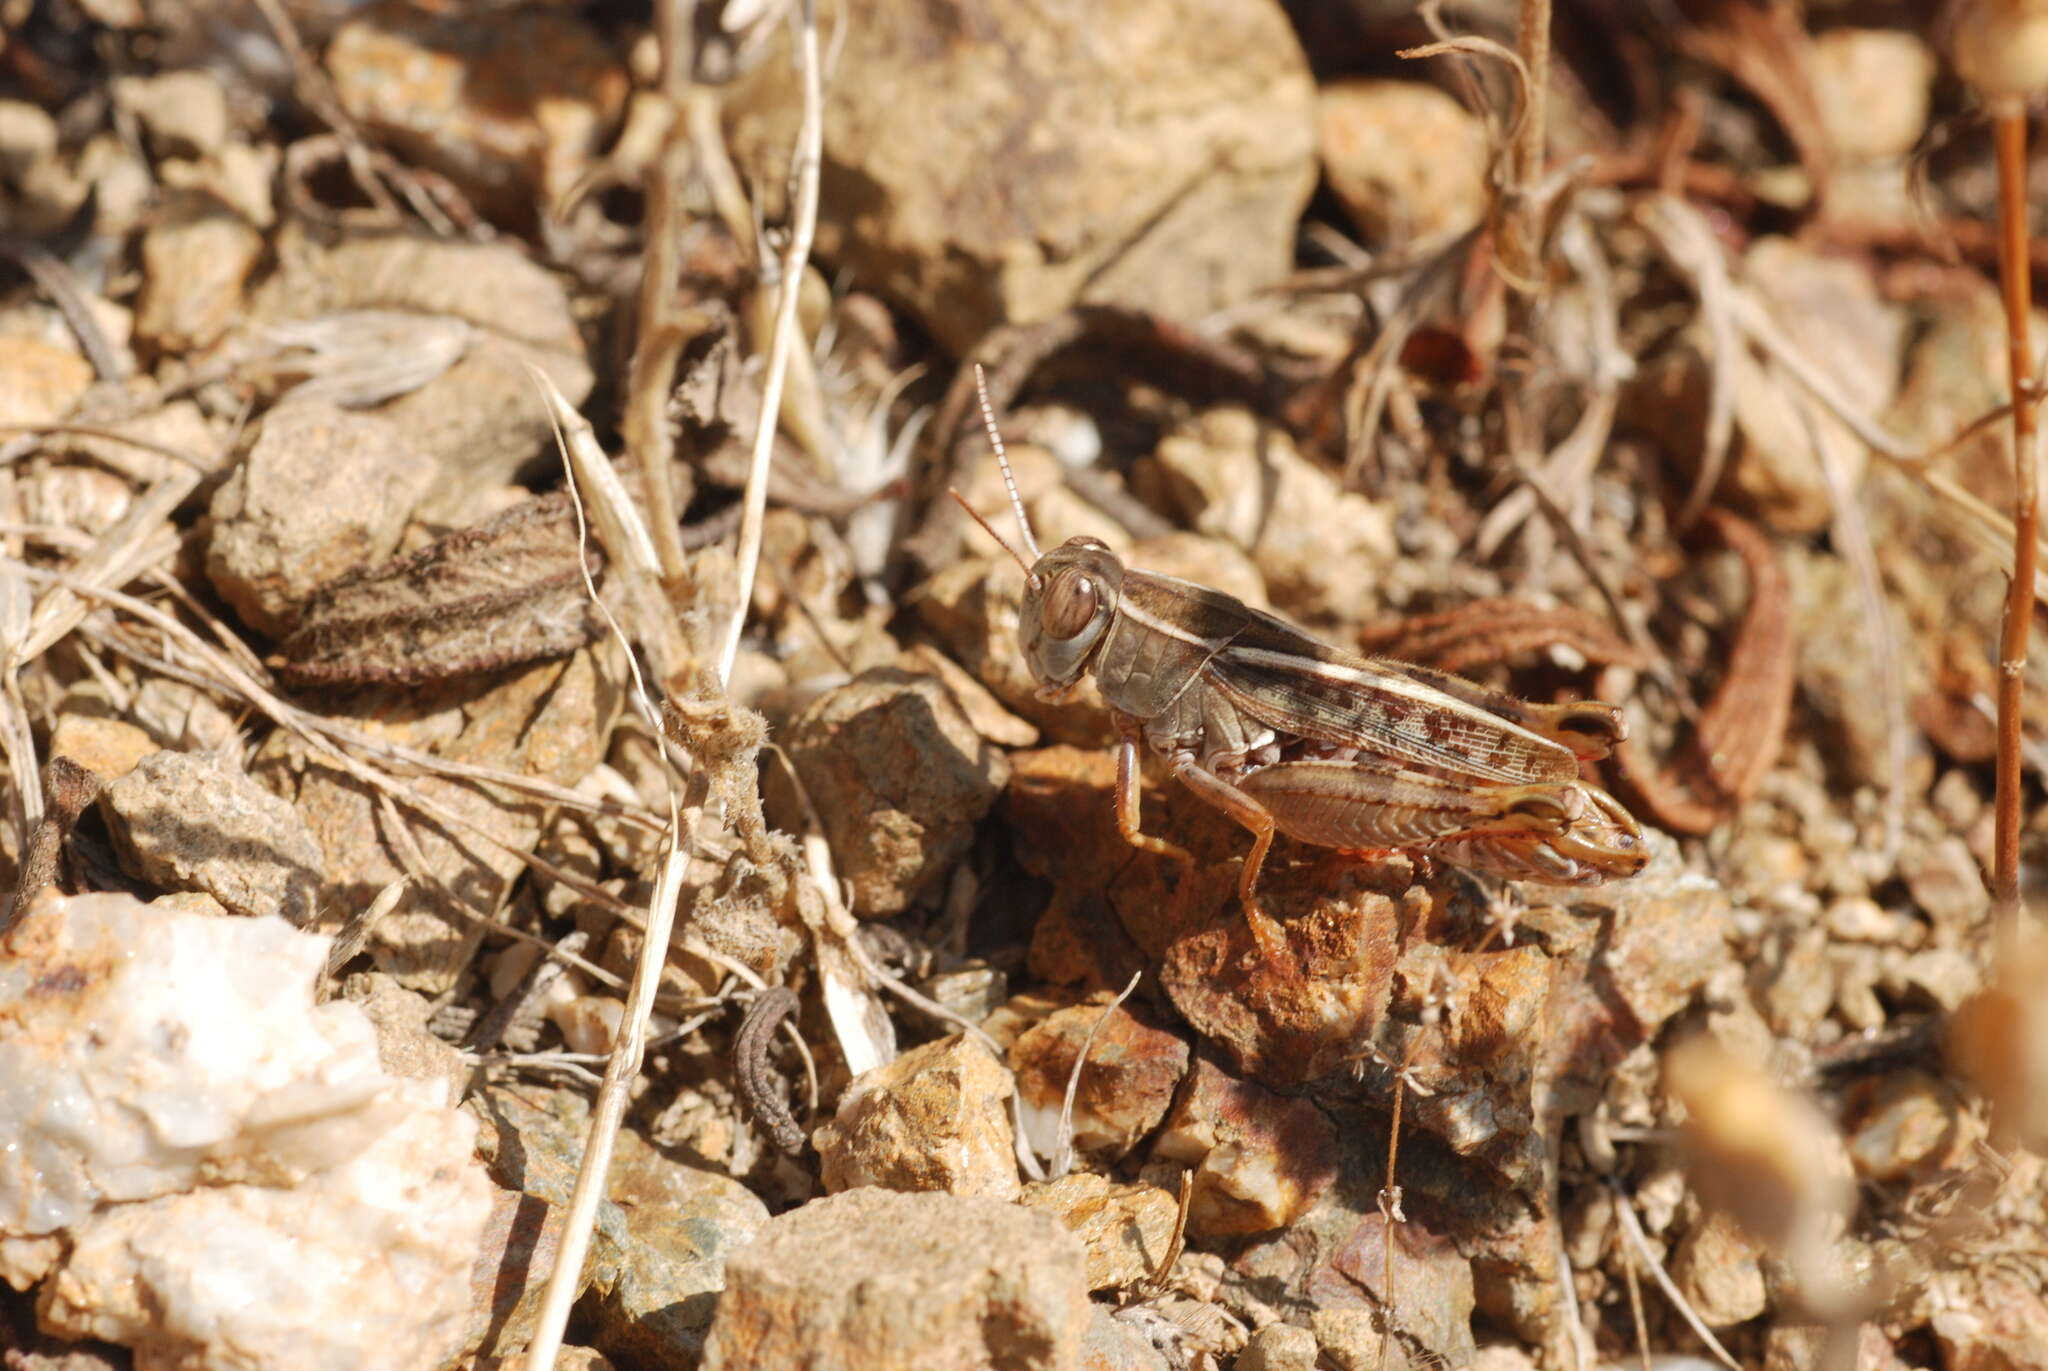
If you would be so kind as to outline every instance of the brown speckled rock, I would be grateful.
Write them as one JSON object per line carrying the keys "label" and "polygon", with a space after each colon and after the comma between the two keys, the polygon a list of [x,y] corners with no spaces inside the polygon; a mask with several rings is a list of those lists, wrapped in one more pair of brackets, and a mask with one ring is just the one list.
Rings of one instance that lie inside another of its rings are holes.
{"label": "brown speckled rock", "polygon": [[726,1285],[705,1349],[702,1371],[815,1371],[855,1367],[873,1371],[1069,1371],[1078,1357],[1090,1314],[1082,1243],[1052,1218],[986,1197],[899,1193],[867,1187],[817,1200],[772,1220],[726,1267]]}
{"label": "brown speckled rock", "polygon": [[1489,151],[1486,131],[1480,120],[1444,90],[1422,81],[1348,80],[1326,84],[1318,94],[1319,140],[1325,174],[1349,217],[1370,242],[1401,243],[1452,236],[1476,226],[1487,212]]}
{"label": "brown speckled rock", "polygon": [[1386,1219],[1377,1213],[1366,1215],[1307,1277],[1304,1289],[1314,1311],[1312,1326],[1327,1358],[1346,1371],[1378,1365],[1380,1346],[1378,1325],[1390,1302],[1397,1311],[1403,1343],[1423,1349],[1421,1364],[1470,1367],[1475,1354],[1471,1323],[1475,1299],[1472,1265],[1450,1238],[1433,1231],[1416,1215],[1394,1229],[1392,1278],[1386,1268]]}
{"label": "brown speckled rock", "polygon": [[479,521],[490,493],[543,460],[552,470],[557,461],[545,408],[536,399],[528,366],[540,367],[573,405],[588,397],[594,379],[567,292],[557,279],[510,244],[461,242],[388,235],[349,236],[329,245],[288,226],[272,239],[280,262],[253,302],[250,313],[264,324],[286,324],[373,309],[398,322],[413,316],[422,335],[444,329],[451,318],[470,327],[460,358],[426,382],[381,404],[375,412],[396,426],[407,448],[434,461],[440,472],[420,514],[455,526]]}
{"label": "brown speckled rock", "polygon": [[212,895],[232,913],[249,916],[281,915],[296,926],[311,919],[323,878],[323,852],[301,816],[288,804],[224,761],[202,755],[164,750],[152,753],[107,788],[101,802],[124,866],[133,874],[168,891],[199,891]]}
{"label": "brown speckled rock", "polygon": [[60,419],[93,382],[92,364],[78,354],[39,340],[27,338],[0,338],[0,423],[41,424]]}
{"label": "brown speckled rock", "polygon": [[1711,1214],[1685,1232],[1670,1259],[1670,1274],[1699,1318],[1710,1328],[1726,1328],[1765,1313],[1768,1303],[1760,1247],[1726,1214]]}
{"label": "brown speckled rock", "polygon": [[138,336],[173,352],[204,347],[218,340],[242,311],[242,290],[264,251],[264,239],[247,221],[208,198],[194,196],[177,199],[173,209],[145,233],[142,243],[143,285],[135,327]]}
{"label": "brown speckled rock", "polygon": [[815,1136],[825,1188],[835,1192],[865,1185],[904,1191],[942,1191],[1013,1198],[1019,1190],[1012,1129],[1007,1110],[1009,1076],[986,1048],[960,1034],[916,1048],[853,1081],[841,1098],[835,1118],[819,1128]]}
{"label": "brown speckled rock", "polygon": [[1285,1227],[1305,1212],[1336,1178],[1339,1157],[1334,1124],[1309,1100],[1281,1096],[1253,1082],[1236,1079],[1210,1061],[1197,1059],[1154,1149],[1155,1158],[1195,1167],[1194,1190],[1188,1226],[1191,1235],[1204,1239],[1253,1234]]}
{"label": "brown speckled rock", "polygon": [[[845,0],[822,9],[836,34],[833,75],[826,88],[818,254],[906,307],[956,355],[994,324],[1045,319],[1078,302],[1130,305],[1190,320],[1283,277],[1292,264],[1295,224],[1316,180],[1314,90],[1304,56],[1280,6],[1269,0],[1192,0],[1169,6],[1142,0],[1052,0],[1027,6]],[[735,86],[726,110],[735,158],[755,185],[779,199],[799,107],[787,44],[779,39]]]}
{"label": "brown speckled rock", "polygon": [[1314,624],[1356,623],[1376,613],[1392,564],[1399,559],[1391,507],[1344,488],[1336,476],[1302,455],[1291,440],[1242,407],[1224,406],[1203,412],[1163,438],[1155,454],[1140,464],[1133,483],[1185,517],[1197,532],[1230,542],[1250,555],[1275,606]]}
{"label": "brown speckled rock", "polygon": [[401,5],[382,5],[341,26],[327,48],[326,64],[344,108],[372,134],[419,163],[447,174],[471,194],[504,214],[530,213],[538,199],[552,200],[571,188],[623,113],[630,82],[619,55],[609,48],[601,34],[564,9],[536,8],[487,13],[437,12]]}
{"label": "brown speckled rock", "polygon": [[1165,1189],[1148,1183],[1117,1184],[1097,1174],[1076,1172],[1056,1180],[1029,1183],[1020,1201],[1028,1208],[1052,1215],[1085,1243],[1088,1253],[1088,1282],[1092,1291],[1130,1286],[1153,1274],[1168,1253],[1177,1216],[1177,1199]]}
{"label": "brown speckled rock", "polygon": [[342,574],[382,562],[395,551],[413,509],[434,483],[434,465],[408,449],[401,433],[385,419],[317,403],[288,403],[269,413],[247,459],[213,495],[213,531],[207,550],[207,576],[248,625],[276,637],[294,627],[300,606],[317,586]]}
{"label": "brown speckled rock", "polygon": [[1236,896],[1234,869],[1222,863],[1244,850],[1242,838],[1204,823],[1220,840],[1203,852],[1218,859],[1190,907],[1208,911],[1202,921],[1171,940],[1162,954],[1159,983],[1194,1030],[1227,1053],[1238,1069],[1283,1089],[1318,1079],[1358,1059],[1387,1011],[1399,929],[1430,899],[1428,890],[1410,884],[1414,868],[1405,858],[1360,861],[1305,848],[1308,860],[1288,865],[1269,864],[1259,894],[1265,909],[1280,921],[1291,950],[1291,965],[1265,960],[1253,954],[1249,930]]}
{"label": "brown speckled rock", "polygon": [[872,917],[895,915],[935,888],[966,852],[975,826],[994,803],[1009,775],[1005,756],[975,731],[953,696],[936,677],[879,667],[822,696],[797,718],[782,741],[820,815],[844,877],[853,884],[855,914]]}
{"label": "brown speckled rock", "polygon": [[1100,1020],[1077,1086],[1072,1121],[1075,1150],[1106,1153],[1120,1159],[1162,1120],[1188,1067],[1189,1051],[1185,1038],[1152,1026],[1132,1010],[1102,1004],[1077,1005],[1057,1012],[1027,1030],[1011,1048],[1010,1059],[1027,1112],[1027,1130],[1049,1151],[1074,1061],[1091,1031]]}

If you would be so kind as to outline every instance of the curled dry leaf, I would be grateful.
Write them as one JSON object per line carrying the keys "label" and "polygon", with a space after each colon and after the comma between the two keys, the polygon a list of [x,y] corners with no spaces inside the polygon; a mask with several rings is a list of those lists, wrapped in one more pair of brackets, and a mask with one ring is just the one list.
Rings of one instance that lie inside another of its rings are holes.
{"label": "curled dry leaf", "polygon": [[[566,654],[593,641],[603,627],[583,583],[574,510],[565,492],[525,502],[482,524],[455,533],[386,565],[337,578],[313,594],[299,628],[286,640],[277,670],[288,680],[307,685],[370,683],[409,684],[459,677]],[[593,576],[601,568],[601,556],[593,546],[588,555]]]}
{"label": "curled dry leaf", "polygon": [[1361,630],[1359,640],[1362,651],[1457,674],[1555,647],[1567,648],[1593,665],[1641,668],[1648,664],[1641,651],[1595,616],[1570,606],[1546,607],[1508,598],[1475,600],[1441,612],[1408,616]]}
{"label": "curled dry leaf", "polygon": [[[1661,766],[1650,760],[1640,740],[1624,740],[1612,753],[1615,787],[1635,809],[1669,831],[1697,835],[1711,831],[1754,791],[1775,764],[1782,748],[1790,715],[1797,665],[1787,573],[1774,546],[1758,529],[1725,511],[1712,508],[1704,513],[1700,525],[1741,557],[1750,576],[1750,599],[1728,656],[1722,682],[1705,709],[1691,743]],[[1620,688],[1604,671],[1596,693],[1609,698]]]}

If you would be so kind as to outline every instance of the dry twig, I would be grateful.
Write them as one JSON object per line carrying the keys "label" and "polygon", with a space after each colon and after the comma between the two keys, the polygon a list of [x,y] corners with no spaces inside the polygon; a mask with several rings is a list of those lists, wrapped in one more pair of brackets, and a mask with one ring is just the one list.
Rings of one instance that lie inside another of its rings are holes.
{"label": "dry twig", "polygon": [[1072,1114],[1080,1078],[1097,1033],[1135,990],[1144,973],[1142,968],[1134,972],[1126,986],[1091,1024],[1078,1051],[1065,1088],[1054,1149],[1048,1168],[1048,1178],[1057,1179],[1066,1175],[1071,1168],[1073,1156],[1072,1139]]}
{"label": "dry twig", "polygon": [[[668,819],[654,890],[648,906],[643,939],[619,1029],[591,1113],[584,1154],[564,1222],[564,1230],[527,1354],[526,1371],[551,1371],[576,1296],[623,1115],[644,1057],[647,1026],[666,961],[688,861],[688,850],[709,789],[707,772],[701,767],[689,779],[688,795],[680,803],[668,772]],[[615,573],[634,578],[644,586],[659,576],[650,540],[632,503],[616,485],[598,487],[604,528],[617,538],[605,546]],[[625,632],[588,579],[587,560],[578,559],[585,568],[586,590],[625,649],[632,680],[632,697],[646,719],[660,718]],[[565,438],[562,451],[578,513],[579,545],[588,540],[577,470],[611,472],[607,462],[585,465]],[[567,404],[550,385],[544,388],[556,417]]]}
{"label": "dry twig", "polygon": [[64,756],[53,757],[45,767],[42,783],[48,803],[22,859],[12,908],[0,915],[0,937],[4,937],[25,915],[33,899],[56,880],[62,849],[80,815],[99,795],[104,785],[97,775]]}
{"label": "dry twig", "polygon": [[2038,546],[2038,481],[2036,443],[2036,412],[2031,335],[2031,275],[2027,255],[2027,114],[2024,106],[2007,102],[1994,109],[2000,200],[2000,272],[2008,329],[2009,378],[2012,393],[2016,491],[2013,524],[2013,576],[2007,598],[1999,646],[1993,895],[2000,921],[2009,928],[2018,917],[2021,808],[2022,695],[2032,619]]}
{"label": "dry twig", "polygon": [[795,183],[790,239],[781,261],[775,328],[770,346],[759,421],[754,440],[742,520],[738,561],[738,595],[717,664],[721,683],[730,677],[746,621],[759,562],[769,470],[791,353],[799,336],[797,303],[815,232],[822,147],[822,82],[815,0],[802,0],[799,54],[803,92],[803,113],[791,170]]}
{"label": "dry twig", "polygon": [[1617,1183],[1612,1188],[1615,1212],[1619,1226],[1634,1255],[1651,1274],[1659,1287],[1696,1336],[1729,1371],[1742,1371],[1741,1366],[1701,1320],[1656,1256],[1634,1211],[1632,1201]]}

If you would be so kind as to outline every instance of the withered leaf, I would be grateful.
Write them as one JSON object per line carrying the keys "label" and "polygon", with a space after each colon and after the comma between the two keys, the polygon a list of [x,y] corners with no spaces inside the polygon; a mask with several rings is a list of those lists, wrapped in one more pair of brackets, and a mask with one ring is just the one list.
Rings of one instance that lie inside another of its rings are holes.
{"label": "withered leaf", "polygon": [[[279,675],[296,684],[411,683],[448,679],[566,654],[594,640],[603,626],[579,573],[577,524],[566,491],[529,500],[482,524],[450,534],[431,545],[379,567],[349,573],[321,586],[308,601],[300,626],[283,644]],[[602,566],[601,554],[593,543],[589,554],[593,576]]]}

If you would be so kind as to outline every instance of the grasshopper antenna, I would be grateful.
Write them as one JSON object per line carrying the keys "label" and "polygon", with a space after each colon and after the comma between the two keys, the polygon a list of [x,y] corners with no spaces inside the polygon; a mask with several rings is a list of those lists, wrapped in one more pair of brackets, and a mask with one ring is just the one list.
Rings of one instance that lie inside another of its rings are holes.
{"label": "grasshopper antenna", "polygon": [[1014,546],[1001,536],[977,510],[970,504],[956,487],[949,487],[948,492],[976,523],[1013,558],[1024,571],[1028,579],[1031,575],[1031,566],[1025,562]]}
{"label": "grasshopper antenna", "polygon": [[1034,564],[1042,556],[1028,521],[1007,457],[1005,448],[996,421],[986,385],[984,370],[980,363],[974,363],[974,370],[978,399],[985,428],[998,461],[1007,491],[1018,521],[1025,545]]}

